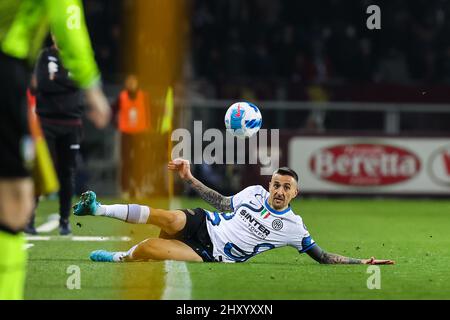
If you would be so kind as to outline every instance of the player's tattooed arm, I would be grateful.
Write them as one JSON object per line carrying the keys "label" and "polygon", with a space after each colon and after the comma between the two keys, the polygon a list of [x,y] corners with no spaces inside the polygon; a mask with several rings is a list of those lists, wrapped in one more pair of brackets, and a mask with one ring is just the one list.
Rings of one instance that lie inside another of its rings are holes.
{"label": "player's tattooed arm", "polygon": [[231,198],[224,196],[218,192],[206,186],[201,182],[197,179],[192,176],[187,179],[186,182],[199,194],[201,198],[220,211],[227,212],[232,211]]}
{"label": "player's tattooed arm", "polygon": [[307,254],[311,257],[318,262],[322,264],[361,264],[365,263],[363,260],[359,259],[352,258],[339,255],[333,253],[329,253],[325,251],[318,246],[317,245],[307,251]]}
{"label": "player's tattooed arm", "polygon": [[204,200],[210,204],[217,209],[224,212],[228,212],[232,211],[231,198],[222,195],[216,191],[206,186],[201,182],[193,176],[190,170],[190,165],[189,161],[184,159],[179,158],[168,162],[168,169],[174,171],[178,172],[179,176],[193,188],[200,196]]}
{"label": "player's tattooed arm", "polygon": [[395,260],[375,259],[373,256],[369,259],[359,259],[347,257],[331,253],[327,253],[318,246],[316,245],[307,251],[308,255],[318,262],[322,264],[359,264],[382,265],[391,265],[395,264]]}
{"label": "player's tattooed arm", "polygon": [[324,252],[321,257],[321,263],[324,264],[363,264],[362,260],[349,257],[347,257],[331,253]]}

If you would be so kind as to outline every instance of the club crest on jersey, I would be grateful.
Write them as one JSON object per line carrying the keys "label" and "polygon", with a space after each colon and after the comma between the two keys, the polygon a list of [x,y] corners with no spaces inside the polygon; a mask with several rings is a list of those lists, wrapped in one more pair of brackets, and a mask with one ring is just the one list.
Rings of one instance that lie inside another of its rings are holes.
{"label": "club crest on jersey", "polygon": [[282,220],[278,219],[276,219],[272,222],[272,226],[274,230],[278,231],[282,229],[283,228],[283,224]]}

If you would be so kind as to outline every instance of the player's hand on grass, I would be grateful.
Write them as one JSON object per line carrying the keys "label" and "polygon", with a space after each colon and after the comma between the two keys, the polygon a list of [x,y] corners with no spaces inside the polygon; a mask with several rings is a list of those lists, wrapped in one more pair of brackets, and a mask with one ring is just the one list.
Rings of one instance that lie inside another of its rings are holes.
{"label": "player's hand on grass", "polygon": [[391,260],[378,260],[373,257],[369,258],[371,259],[364,259],[362,260],[363,264],[376,265],[390,265],[395,264],[395,261]]}
{"label": "player's hand on grass", "polygon": [[85,90],[86,100],[89,107],[89,110],[87,114],[88,117],[98,129],[102,129],[106,127],[109,123],[111,118],[111,109],[107,100],[102,90],[97,86],[93,87]]}
{"label": "player's hand on grass", "polygon": [[177,171],[181,179],[186,180],[192,178],[192,175],[190,169],[190,164],[188,160],[178,158],[168,163],[168,169],[173,171]]}

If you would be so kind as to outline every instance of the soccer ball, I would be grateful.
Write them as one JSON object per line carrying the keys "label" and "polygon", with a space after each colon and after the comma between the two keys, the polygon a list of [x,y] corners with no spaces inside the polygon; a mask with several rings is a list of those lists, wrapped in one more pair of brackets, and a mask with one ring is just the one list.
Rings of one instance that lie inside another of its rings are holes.
{"label": "soccer ball", "polygon": [[239,102],[230,106],[227,111],[225,117],[225,126],[228,132],[237,137],[243,139],[252,136],[258,132],[262,125],[262,116],[257,106],[251,103],[247,102]]}

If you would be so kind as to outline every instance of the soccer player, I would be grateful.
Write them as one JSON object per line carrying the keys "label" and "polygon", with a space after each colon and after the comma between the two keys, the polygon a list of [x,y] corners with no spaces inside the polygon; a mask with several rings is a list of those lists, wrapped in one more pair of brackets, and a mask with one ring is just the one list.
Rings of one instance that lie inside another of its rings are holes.
{"label": "soccer player", "polygon": [[283,167],[274,172],[267,191],[261,186],[251,186],[231,197],[226,197],[209,188],[192,176],[188,160],[178,159],[168,163],[168,168],[178,172],[180,177],[192,187],[204,200],[223,213],[213,212],[198,208],[191,210],[162,210],[134,204],[126,205],[102,205],[96,201],[96,195],[91,191],[84,193],[79,201],[74,207],[74,214],[80,216],[87,215],[111,217],[131,223],[152,224],[161,228],[160,238],[148,239],[134,246],[128,252],[111,252],[100,250],[92,252],[90,256],[91,260],[102,262],[117,262],[159,260],[173,260],[197,262],[243,262],[256,255],[268,250],[291,245],[301,253],[305,252],[316,261],[325,264],[394,264],[392,260],[359,259],[342,256],[324,251],[312,239],[301,218],[292,211],[290,203],[298,194],[298,176],[293,170]]}
{"label": "soccer player", "polygon": [[0,9],[0,170],[0,300],[9,299],[22,299],[25,276],[26,253],[24,249],[24,238],[21,232],[25,226],[33,209],[34,199],[33,182],[30,176],[30,164],[34,162],[33,149],[27,124],[26,90],[30,74],[29,70],[36,58],[50,25],[61,49],[61,57],[66,67],[72,74],[74,80],[85,92],[88,103],[91,108],[89,116],[96,126],[101,128],[109,123],[110,111],[105,97],[100,88],[100,74],[95,61],[85,22],[81,0],[1,0]]}

